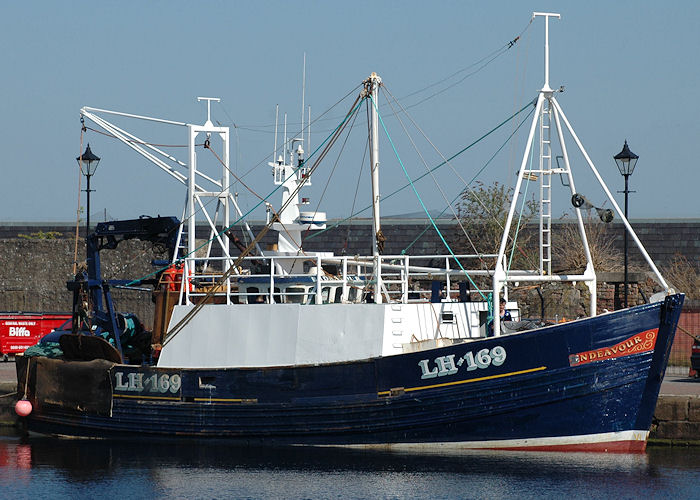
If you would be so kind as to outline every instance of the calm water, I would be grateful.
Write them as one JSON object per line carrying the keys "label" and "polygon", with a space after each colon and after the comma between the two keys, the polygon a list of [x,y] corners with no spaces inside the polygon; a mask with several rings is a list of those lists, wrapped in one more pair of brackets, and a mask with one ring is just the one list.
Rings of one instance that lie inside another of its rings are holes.
{"label": "calm water", "polygon": [[522,453],[398,453],[359,451],[342,449],[233,447],[224,443],[189,443],[144,445],[133,443],[40,439],[0,436],[0,497],[5,498],[206,498],[368,498],[583,498],[652,498],[683,499],[700,498],[700,448],[651,448],[646,455],[636,456],[593,454]]}

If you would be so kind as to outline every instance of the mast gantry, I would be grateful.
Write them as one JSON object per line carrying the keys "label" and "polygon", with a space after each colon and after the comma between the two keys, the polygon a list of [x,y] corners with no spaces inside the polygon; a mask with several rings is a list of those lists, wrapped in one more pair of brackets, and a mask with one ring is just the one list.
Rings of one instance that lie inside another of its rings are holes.
{"label": "mast gantry", "polygon": [[[587,240],[580,208],[574,206],[578,229],[587,263],[584,273],[579,275],[552,275],[552,232],[551,217],[552,213],[551,180],[553,174],[566,175],[571,196],[577,194],[571,169],[569,155],[564,138],[562,121],[623,223],[662,285],[668,290],[668,286],[634,232],[597,170],[576,134],[557,100],[555,94],[563,91],[563,87],[555,91],[550,86],[549,41],[549,18],[561,19],[560,13],[533,12],[533,18],[544,17],[545,21],[544,62],[544,82],[539,94],[526,146],[520,167],[513,197],[506,222],[493,277],[493,296],[494,310],[498,311],[496,305],[499,301],[501,291],[508,282],[583,282],[587,285],[590,295],[590,316],[596,316],[597,288],[597,281],[590,250]],[[536,180],[540,182],[539,266],[535,273],[528,275],[511,273],[506,264],[506,248],[523,180],[527,182]],[[563,167],[552,163],[552,127],[556,128],[556,136],[560,145]],[[534,168],[527,166],[536,131],[539,131],[539,160]],[[494,313],[494,335],[500,335],[500,316]]]}
{"label": "mast gantry", "polygon": [[[206,97],[198,97],[197,101],[206,101],[207,120],[203,125],[196,125],[146,116],[90,107],[81,107],[80,114],[94,123],[175,179],[187,188],[186,206],[183,215],[183,223],[179,228],[175,253],[172,257],[175,261],[187,253],[193,260],[186,265],[194,265],[194,250],[196,246],[194,237],[195,217],[203,216],[210,228],[210,240],[215,240],[228,260],[224,261],[224,267],[230,263],[228,240],[220,235],[222,228],[226,229],[231,223],[230,211],[233,207],[238,217],[242,217],[242,212],[231,190],[229,163],[229,127],[213,126],[211,119],[211,102],[220,102],[220,98]],[[162,124],[188,128],[188,154],[187,161],[181,160],[109,121],[102,115],[110,115],[124,118],[142,120]],[[210,175],[206,172],[203,165],[197,166],[196,136],[203,133],[208,139],[205,143],[218,159],[221,175],[214,173]],[[206,255],[200,261],[207,264],[212,248],[211,242],[205,251]],[[253,240],[254,236],[247,222],[243,221],[245,229]],[[208,200],[216,198],[215,206],[208,210]]]}
{"label": "mast gantry", "polygon": [[[550,86],[549,43],[549,18],[561,18],[560,14],[554,13],[533,12],[533,18],[545,17],[544,82],[539,94],[525,150],[523,155],[513,196],[499,250],[493,281],[493,310],[498,311],[496,305],[499,301],[501,291],[507,282],[521,281],[543,282],[566,281],[581,281],[587,284],[591,298],[590,316],[596,315],[596,278],[591,256],[585,233],[582,215],[579,208],[575,208],[579,231],[587,263],[586,269],[582,275],[552,275],[552,174],[566,175],[572,196],[576,193],[569,158],[561,128],[560,114],[563,114],[553,94],[563,90],[553,91]],[[506,263],[505,255],[511,227],[523,181],[539,181],[539,262],[537,271],[529,275],[515,274],[511,275]],[[556,128],[556,136],[561,147],[564,166],[553,165],[552,128]],[[529,156],[534,142],[536,131],[539,137],[539,157],[537,163],[528,165]],[[500,318],[498,313],[494,312],[494,334],[500,335]]]}

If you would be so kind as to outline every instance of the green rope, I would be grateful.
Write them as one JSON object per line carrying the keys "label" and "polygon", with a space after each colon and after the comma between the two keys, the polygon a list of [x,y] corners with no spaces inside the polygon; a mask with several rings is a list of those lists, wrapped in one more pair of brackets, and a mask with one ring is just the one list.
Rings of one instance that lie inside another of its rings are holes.
{"label": "green rope", "polygon": [[[530,102],[505,120],[464,148],[415,179],[416,182],[422,179],[436,170],[447,164],[452,160],[460,155],[496,131],[534,103],[536,100]],[[307,240],[311,239],[348,221],[354,218],[358,215],[370,209],[373,205],[368,205],[347,217],[322,230],[316,231],[307,237]],[[410,184],[407,184],[382,198],[385,200],[397,194],[410,186]]]}
{"label": "green rope", "polygon": [[487,324],[493,320],[494,318],[494,309],[493,292],[490,292],[486,301],[488,307],[487,316]]}
{"label": "green rope", "polygon": [[[530,116],[534,112],[534,108],[530,110],[530,111],[517,126],[504,142],[489,159],[484,165],[471,179],[467,184],[467,187],[483,172],[498,154],[508,143]],[[425,228],[421,232],[409,245],[401,251],[401,255],[405,255],[408,250],[426,233],[431,226],[428,223]],[[443,209],[437,217],[439,219],[448,209],[454,203],[459,199],[463,191],[455,196],[450,202],[448,206]]]}
{"label": "green rope", "polygon": [[472,279],[452,250],[434,221],[418,192],[405,167],[397,151],[392,139],[389,134],[373,98],[369,96],[370,99],[384,131],[391,145],[393,151],[409,183],[421,206],[425,212],[438,235],[448,251],[461,270],[465,275],[471,284],[486,301],[486,297]]}

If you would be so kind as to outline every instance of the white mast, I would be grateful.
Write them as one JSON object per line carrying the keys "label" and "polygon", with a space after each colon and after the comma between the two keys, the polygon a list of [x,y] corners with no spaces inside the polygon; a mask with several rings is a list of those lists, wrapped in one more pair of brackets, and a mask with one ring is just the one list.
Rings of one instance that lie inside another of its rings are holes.
{"label": "white mast", "polygon": [[382,303],[382,298],[381,291],[382,287],[381,276],[381,264],[380,251],[383,246],[383,236],[381,230],[379,203],[380,199],[379,188],[379,146],[378,139],[379,135],[378,104],[378,90],[381,83],[381,79],[374,71],[365,82],[365,91],[371,98],[370,111],[371,129],[370,144],[371,148],[370,153],[370,159],[372,186],[373,230],[373,251],[374,261],[375,283],[374,299],[376,303]]}

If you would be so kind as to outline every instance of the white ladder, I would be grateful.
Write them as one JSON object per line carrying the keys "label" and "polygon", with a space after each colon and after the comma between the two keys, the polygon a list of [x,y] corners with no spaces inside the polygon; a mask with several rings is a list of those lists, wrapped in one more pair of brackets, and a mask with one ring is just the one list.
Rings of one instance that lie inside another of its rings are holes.
{"label": "white ladder", "polygon": [[551,195],[552,163],[551,133],[552,113],[550,99],[544,99],[540,119],[540,147],[539,170],[541,174],[540,185],[540,222],[539,226],[540,238],[540,247],[539,251],[540,263],[539,267],[541,275],[551,275],[551,264],[552,260],[551,243],[551,227],[552,205]]}

